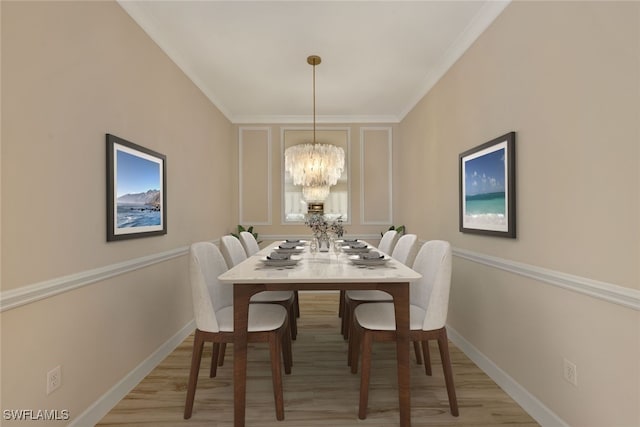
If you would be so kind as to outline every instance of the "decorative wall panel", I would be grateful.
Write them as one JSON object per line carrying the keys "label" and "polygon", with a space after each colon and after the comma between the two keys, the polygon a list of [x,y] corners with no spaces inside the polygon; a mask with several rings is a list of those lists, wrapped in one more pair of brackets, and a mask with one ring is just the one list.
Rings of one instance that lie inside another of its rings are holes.
{"label": "decorative wall panel", "polygon": [[388,127],[362,127],[360,131],[360,194],[361,224],[374,225],[378,224],[389,225],[393,223],[392,200],[392,129]]}
{"label": "decorative wall panel", "polygon": [[239,133],[239,224],[246,225],[270,225],[272,221],[271,163],[271,129],[267,127],[240,127]]}

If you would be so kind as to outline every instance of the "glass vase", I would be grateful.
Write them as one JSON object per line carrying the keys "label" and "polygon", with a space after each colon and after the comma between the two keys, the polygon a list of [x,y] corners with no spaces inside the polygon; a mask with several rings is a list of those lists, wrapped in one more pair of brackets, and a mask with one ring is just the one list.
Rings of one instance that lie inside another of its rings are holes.
{"label": "glass vase", "polygon": [[328,236],[321,236],[319,239],[319,251],[322,252],[328,252],[330,248],[330,244]]}

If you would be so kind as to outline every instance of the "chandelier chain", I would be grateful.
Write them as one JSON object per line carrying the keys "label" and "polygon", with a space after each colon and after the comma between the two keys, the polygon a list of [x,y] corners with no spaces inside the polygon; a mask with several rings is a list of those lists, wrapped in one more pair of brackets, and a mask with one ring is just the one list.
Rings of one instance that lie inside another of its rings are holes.
{"label": "chandelier chain", "polygon": [[302,187],[303,198],[308,202],[323,202],[329,194],[331,186],[336,185],[344,169],[344,148],[329,144],[318,144],[316,137],[316,79],[315,66],[321,63],[321,58],[315,54],[307,58],[307,62],[313,67],[313,139],[311,144],[307,143],[293,145],[285,150],[285,170],[291,176],[293,185]]}
{"label": "chandelier chain", "polygon": [[313,142],[315,145],[316,141],[316,61],[314,61],[313,64]]}

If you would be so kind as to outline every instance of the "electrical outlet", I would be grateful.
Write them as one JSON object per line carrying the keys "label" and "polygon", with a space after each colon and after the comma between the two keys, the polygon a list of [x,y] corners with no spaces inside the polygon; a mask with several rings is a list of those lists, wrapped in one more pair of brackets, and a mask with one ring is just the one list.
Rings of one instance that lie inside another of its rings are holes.
{"label": "electrical outlet", "polygon": [[563,360],[564,364],[563,365],[564,379],[573,385],[577,387],[577,369],[576,365],[572,362],[564,358]]}
{"label": "electrical outlet", "polygon": [[46,391],[47,395],[51,393],[55,390],[61,386],[61,379],[62,381],[61,372],[61,366],[57,366],[48,372],[47,374]]}

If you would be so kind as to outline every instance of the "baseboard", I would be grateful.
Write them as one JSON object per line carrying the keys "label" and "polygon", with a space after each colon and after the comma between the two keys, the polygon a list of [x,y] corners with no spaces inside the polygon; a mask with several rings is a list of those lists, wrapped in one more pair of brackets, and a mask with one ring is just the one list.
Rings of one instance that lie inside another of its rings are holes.
{"label": "baseboard", "polygon": [[79,427],[95,425],[115,406],[166,357],[174,351],[195,328],[195,321],[193,320],[188,323],[122,379],[81,414],[72,421],[68,426],[71,427]]}
{"label": "baseboard", "polygon": [[569,425],[550,409],[518,383],[490,359],[463,337],[453,328],[447,325],[447,332],[449,339],[500,387],[512,398],[533,418],[543,427],[569,427]]}

